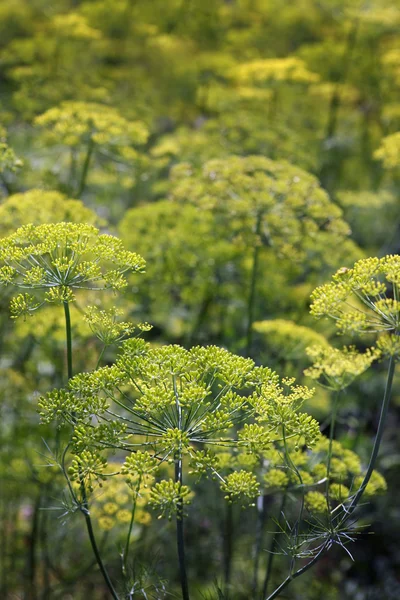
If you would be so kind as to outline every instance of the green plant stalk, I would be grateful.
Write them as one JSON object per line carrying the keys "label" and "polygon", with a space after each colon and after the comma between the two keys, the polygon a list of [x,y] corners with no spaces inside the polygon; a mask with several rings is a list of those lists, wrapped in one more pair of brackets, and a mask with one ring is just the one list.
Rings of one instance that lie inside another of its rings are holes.
{"label": "green plant stalk", "polygon": [[[190,600],[189,594],[188,581],[186,569],[185,549],[184,542],[183,515],[184,505],[181,497],[177,504],[176,529],[176,533],[178,557],[182,594],[183,600]],[[179,482],[182,487],[183,480],[182,447],[180,446],[175,456],[175,482]],[[178,419],[178,427],[181,432],[182,430],[182,412],[179,400],[175,376],[173,376],[173,383]]]}
{"label": "green plant stalk", "polygon": [[395,368],[395,358],[391,356],[389,362],[387,378],[384,396],[381,408],[378,426],[373,448],[366,473],[360,487],[346,510],[346,513],[342,520],[344,524],[350,517],[356,508],[367,486],[375,467],[385,427],[386,419],[390,402]]}
{"label": "green plant stalk", "polygon": [[80,179],[77,191],[77,198],[80,198],[84,191],[86,186],[87,177],[92,156],[95,144],[91,136],[90,138],[87,147],[85,158]]}
{"label": "green plant stalk", "polygon": [[225,517],[223,523],[223,545],[224,589],[226,595],[228,595],[231,577],[233,552],[233,534],[234,530],[233,513],[233,504],[227,503],[225,511]]}
{"label": "green plant stalk", "polygon": [[37,555],[39,536],[38,538],[39,530],[39,520],[40,508],[42,500],[42,492],[41,488],[34,505],[31,530],[29,538],[28,566],[27,581],[27,592],[26,597],[30,600],[36,600],[38,596],[37,587]]}
{"label": "green plant stalk", "polygon": [[[182,596],[183,600],[190,600],[186,567],[183,522],[183,502],[181,498],[177,506],[176,528],[178,557],[180,573]],[[175,481],[182,483],[182,459],[180,455],[179,457],[175,462]]]}
{"label": "green plant stalk", "polygon": [[[82,498],[82,502],[81,511],[84,515],[87,529],[92,549],[101,572],[109,590],[114,600],[119,600],[118,596],[102,561],[95,537],[90,515],[85,485],[82,477],[80,477],[80,486]],[[64,307],[66,331],[67,359],[67,365],[68,379],[72,378],[72,333],[70,312],[68,302],[63,302]]]}
{"label": "green plant stalk", "polygon": [[[272,571],[273,564],[277,545],[277,539],[278,533],[276,530],[271,540],[270,546],[268,551],[269,553],[266,573],[263,585],[262,597],[263,599],[266,595]],[[285,507],[287,496],[287,492],[286,489],[283,495],[280,506],[278,518],[278,524],[280,521]]]}
{"label": "green plant stalk", "polygon": [[339,395],[339,391],[336,391],[334,395],[332,413],[330,426],[329,443],[328,451],[327,470],[326,492],[326,496],[328,512],[330,511],[329,500],[329,484],[330,474],[332,455],[332,451],[333,441],[336,423],[338,410]]}
{"label": "green plant stalk", "polygon": [[264,493],[260,498],[261,502],[261,506],[257,504],[257,514],[256,537],[254,556],[253,574],[252,589],[252,594],[253,598],[257,598],[258,577],[258,573],[260,560],[260,556],[262,547],[263,539],[263,533],[266,515],[267,496]]}
{"label": "green plant stalk", "polygon": [[96,371],[99,367],[103,356],[107,346],[105,345],[104,345],[99,355],[96,365],[95,369]]}
{"label": "green plant stalk", "polygon": [[255,241],[253,249],[252,265],[249,294],[247,312],[246,350],[246,355],[250,356],[252,348],[253,336],[253,328],[256,294],[256,288],[258,268],[259,261],[260,247],[259,237],[261,232],[262,216],[261,210],[257,215],[254,231],[255,237]]}
{"label": "green plant stalk", "polygon": [[67,359],[67,374],[68,380],[72,378],[73,374],[72,367],[72,335],[71,320],[69,306],[68,302],[63,302],[65,318],[66,334]]}
{"label": "green plant stalk", "polygon": [[[286,460],[290,467],[295,473],[299,480],[301,486],[303,486],[303,481],[300,473],[298,469],[292,460],[290,456],[289,451],[287,444],[286,431],[284,424],[282,427],[282,434],[284,443],[285,453]],[[298,544],[300,524],[301,524],[304,508],[304,490],[302,496],[299,514],[295,527],[295,533],[296,545]],[[290,574],[292,574],[294,570],[295,560],[294,556],[292,559],[290,569]]]}
{"label": "green plant stalk", "polygon": [[[340,524],[340,527],[349,519],[356,508],[362,496],[369,481],[375,466],[385,426],[386,419],[391,397],[392,388],[395,369],[395,358],[391,357],[389,363],[385,390],[381,408],[378,427],[368,467],[362,483],[359,489],[353,498]],[[282,583],[266,600],[274,600],[290,583],[294,579],[301,575],[315,564],[331,547],[332,541],[328,539],[313,559],[295,573],[291,573]]]}
{"label": "green plant stalk", "polygon": [[309,569],[315,564],[316,564],[323,554],[330,548],[331,544],[330,540],[327,540],[326,542],[312,560],[311,560],[303,567],[292,573],[281,583],[279,587],[274,590],[274,592],[265,599],[267,600],[274,600],[292,581],[301,575]]}
{"label": "green plant stalk", "polygon": [[138,496],[141,483],[141,478],[140,476],[136,492],[135,493],[132,509],[131,518],[123,554],[122,569],[123,575],[126,576],[127,572],[127,563],[129,551],[130,541],[134,520],[136,508],[137,500],[137,496]]}

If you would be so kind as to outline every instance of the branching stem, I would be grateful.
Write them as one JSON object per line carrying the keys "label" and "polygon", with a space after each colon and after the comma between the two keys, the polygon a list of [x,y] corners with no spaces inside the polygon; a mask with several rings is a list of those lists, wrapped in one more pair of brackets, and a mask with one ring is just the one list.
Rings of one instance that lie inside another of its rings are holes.
{"label": "branching stem", "polygon": [[[96,541],[91,520],[84,480],[80,476],[80,487],[82,499],[81,507],[81,511],[84,515],[87,529],[92,549],[101,572],[113,599],[114,600],[119,600],[118,596],[103,563]],[[73,372],[72,365],[72,332],[69,306],[68,302],[63,302],[64,308],[66,332],[67,360],[67,366],[68,380],[72,377]]]}

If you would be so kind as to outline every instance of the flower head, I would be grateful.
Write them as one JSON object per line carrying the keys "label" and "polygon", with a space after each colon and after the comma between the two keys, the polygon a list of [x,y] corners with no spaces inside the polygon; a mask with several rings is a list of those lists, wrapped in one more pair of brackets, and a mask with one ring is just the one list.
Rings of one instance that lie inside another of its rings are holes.
{"label": "flower head", "polygon": [[94,288],[120,290],[127,286],[126,274],[130,272],[143,272],[145,264],[144,259],[136,253],[127,251],[120,240],[108,234],[101,234],[98,229],[91,225],[71,223],[56,223],[58,224],[27,225],[20,228],[13,234],[0,240],[0,261],[4,264],[0,269],[0,285],[13,285],[18,288],[45,292],[39,300],[27,293],[19,295],[12,303],[13,315],[26,314],[34,311],[45,302],[56,303],[74,301],[74,290]]}
{"label": "flower head", "polygon": [[355,347],[345,347],[341,350],[327,345],[322,346],[316,345],[307,348],[307,353],[314,364],[303,372],[305,375],[313,379],[318,381],[327,387],[334,390],[342,390],[352,383],[355,378],[360,375],[371,366],[372,362],[379,357],[380,353],[376,348],[367,349],[365,353],[358,352]]}
{"label": "flower head", "polygon": [[400,326],[400,303],[399,298],[400,270],[400,255],[389,255],[382,258],[370,258],[359,260],[352,269],[340,268],[333,277],[333,282],[317,287],[312,296],[311,313],[318,318],[325,316],[333,318],[340,333],[397,332]]}

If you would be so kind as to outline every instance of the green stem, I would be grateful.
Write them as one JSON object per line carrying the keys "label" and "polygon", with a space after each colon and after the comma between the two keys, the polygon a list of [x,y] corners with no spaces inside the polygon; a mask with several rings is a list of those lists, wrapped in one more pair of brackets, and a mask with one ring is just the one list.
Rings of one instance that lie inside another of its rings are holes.
{"label": "green stem", "polygon": [[113,599],[115,600],[119,600],[118,596],[111,581],[107,571],[103,563],[97,544],[94,533],[89,510],[88,507],[88,502],[87,498],[86,491],[83,479],[81,479],[80,483],[82,498],[82,504],[81,511],[84,515],[87,529],[93,552],[95,556],[96,560],[104,579]]}
{"label": "green stem", "polygon": [[282,583],[279,587],[274,590],[274,592],[265,599],[268,600],[272,600],[279,596],[282,591],[295,579],[301,575],[313,566],[330,547],[329,539],[311,561],[310,561],[303,567],[299,569],[295,572],[290,574]]}
{"label": "green stem", "polygon": [[141,478],[139,478],[138,486],[135,492],[130,522],[127,536],[124,550],[123,555],[122,572],[125,577],[127,573],[127,563],[129,551],[130,541],[134,520],[136,508],[137,500],[137,496],[138,496],[141,483]]}
{"label": "green stem", "polygon": [[224,522],[223,540],[224,560],[224,583],[225,595],[228,596],[229,589],[231,577],[232,568],[233,548],[233,533],[234,529],[233,514],[233,506],[230,502],[226,506],[226,510]]}
{"label": "green stem", "polygon": [[264,494],[258,498],[257,509],[257,515],[256,536],[254,558],[253,572],[252,591],[252,597],[255,598],[257,597],[258,580],[258,575],[260,559],[261,549],[262,549],[264,525],[266,516],[267,496]]}
{"label": "green stem", "polygon": [[[350,517],[358,505],[361,498],[367,486],[373,472],[376,463],[383,434],[387,415],[390,402],[395,368],[395,360],[392,356],[389,362],[386,385],[380,413],[379,423],[368,467],[362,483],[352,500],[339,526],[342,526]],[[301,575],[315,564],[331,547],[332,542],[329,538],[313,559],[302,568],[295,572],[290,574],[284,581],[266,600],[272,600],[278,596],[290,583],[294,579]]]}
{"label": "green stem", "polygon": [[246,349],[246,355],[249,357],[252,349],[253,335],[253,327],[255,307],[256,291],[256,287],[258,268],[260,249],[260,242],[259,237],[261,232],[262,216],[261,210],[257,215],[254,231],[255,237],[255,241],[253,249],[252,267],[248,302],[247,315]]}
{"label": "green stem", "polygon": [[[181,498],[178,503],[177,510],[176,524],[177,526],[177,542],[178,556],[182,594],[183,600],[190,600],[189,594],[185,555],[183,522],[183,502]],[[181,454],[175,462],[175,481],[182,484],[182,461]]]}
{"label": "green stem", "polygon": [[387,377],[384,396],[381,408],[379,422],[373,448],[367,470],[359,489],[353,498],[349,506],[346,510],[346,515],[342,518],[342,523],[347,521],[356,508],[367,486],[375,467],[383,434],[391,396],[393,380],[395,369],[395,359],[392,355],[389,362]]}
{"label": "green stem", "polygon": [[[80,486],[82,498],[81,511],[84,515],[87,529],[93,552],[96,558],[97,563],[112,596],[114,600],[119,600],[118,596],[109,577],[101,558],[95,538],[89,510],[87,496],[83,478],[80,475]],[[68,380],[72,377],[73,372],[72,365],[72,332],[69,306],[68,302],[63,302],[64,307],[66,331],[67,359],[67,364]]]}
{"label": "green stem", "polygon": [[[297,547],[300,533],[300,528],[303,515],[304,507],[304,494],[303,481],[300,473],[297,467],[293,462],[290,455],[287,443],[286,432],[285,424],[282,427],[282,433],[284,445],[285,452],[285,456],[287,463],[291,469],[296,475],[299,480],[300,485],[302,490],[302,494],[299,515],[297,519],[296,523],[294,527],[295,533],[295,544]],[[293,555],[290,568],[290,575],[293,573],[295,564],[295,558]]]}
{"label": "green stem", "polygon": [[104,345],[101,351],[96,364],[95,370],[97,370],[99,368],[101,360],[103,356],[106,349],[106,345]]}
{"label": "green stem", "polygon": [[326,492],[326,496],[328,507],[328,511],[330,510],[329,503],[329,482],[331,465],[332,455],[332,451],[333,441],[336,423],[338,408],[339,395],[339,391],[336,391],[334,395],[332,413],[330,426],[329,445],[328,450],[327,471]]}
{"label": "green stem", "polygon": [[[183,522],[183,515],[184,507],[182,498],[180,498],[177,504],[176,529],[177,539],[177,546],[180,574],[182,594],[183,600],[190,600],[186,567]],[[182,487],[183,479],[182,446],[181,443],[179,449],[176,453],[175,458],[175,482],[179,482]],[[178,427],[181,432],[182,430],[182,409],[179,401],[179,397],[175,375],[173,375],[173,386],[175,398],[178,421]]]}
{"label": "green stem", "polygon": [[85,190],[88,171],[92,156],[95,144],[91,136],[88,143],[85,159],[83,166],[80,180],[77,191],[77,198],[80,198],[84,191]]}
{"label": "green stem", "polygon": [[66,331],[66,335],[67,357],[67,372],[68,380],[72,378],[72,334],[70,313],[69,306],[69,302],[63,301],[65,318]]}

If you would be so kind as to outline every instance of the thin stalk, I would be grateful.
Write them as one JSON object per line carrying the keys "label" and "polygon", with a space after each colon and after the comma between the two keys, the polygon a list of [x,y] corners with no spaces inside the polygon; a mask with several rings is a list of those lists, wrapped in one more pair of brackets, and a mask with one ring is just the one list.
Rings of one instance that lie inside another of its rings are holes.
{"label": "thin stalk", "polygon": [[[182,498],[180,498],[177,504],[176,529],[177,539],[177,546],[181,585],[183,600],[190,600],[189,594],[188,581],[186,569],[185,549],[184,542],[183,515],[184,507]],[[183,479],[182,448],[180,443],[179,449],[176,453],[175,458],[175,482],[179,482],[182,487]],[[182,411],[179,400],[179,396],[177,388],[176,378],[174,374],[173,379],[173,385],[175,397],[178,422],[178,429],[182,431]]]}
{"label": "thin stalk", "polygon": [[336,423],[338,408],[339,395],[339,391],[336,391],[334,395],[330,427],[329,444],[328,451],[327,470],[326,493],[326,498],[328,506],[328,511],[330,510],[329,503],[329,482],[331,465],[332,455],[332,451],[333,441]]}
{"label": "thin stalk", "polygon": [[76,152],[73,146],[70,150],[70,160],[69,179],[68,188],[72,196],[75,188],[76,168]]}
{"label": "thin stalk", "polygon": [[[181,498],[178,503],[177,510],[176,525],[178,558],[180,573],[182,596],[183,600],[190,600],[186,567],[184,540],[183,517],[183,502]],[[175,481],[182,484],[182,460],[180,456],[175,462]]]}
{"label": "thin stalk", "polygon": [[253,328],[256,294],[256,287],[260,249],[260,244],[259,237],[261,232],[262,216],[261,210],[257,215],[254,231],[255,235],[255,241],[253,249],[252,266],[250,284],[247,312],[246,352],[249,357],[252,349],[253,335]]}
{"label": "thin stalk", "polygon": [[[85,485],[82,477],[80,477],[80,486],[82,498],[81,511],[84,515],[87,529],[93,552],[96,558],[96,560],[104,579],[114,600],[120,600],[115,590],[103,563],[99,551],[94,534],[93,528],[90,515]],[[65,323],[66,329],[67,362],[68,380],[72,377],[73,372],[72,365],[72,332],[69,306],[68,302],[64,302]]]}
{"label": "thin stalk", "polygon": [[228,594],[231,577],[232,566],[233,548],[233,530],[234,526],[233,519],[233,506],[230,502],[226,506],[226,510],[224,522],[223,540],[224,562],[224,583],[225,593],[226,597]]}
{"label": "thin stalk", "polygon": [[91,136],[90,137],[87,148],[84,162],[80,179],[77,191],[77,198],[80,198],[84,191],[85,190],[88,172],[92,156],[95,144]]}
{"label": "thin stalk", "polygon": [[[266,596],[269,583],[272,572],[272,568],[274,560],[276,548],[277,546],[278,532],[275,531],[271,540],[271,542],[268,550],[269,554],[266,573],[263,586],[262,597]],[[286,489],[283,494],[278,517],[278,524],[280,521],[285,507],[287,495]]]}
{"label": "thin stalk", "polygon": [[106,345],[104,345],[99,355],[96,365],[95,370],[97,370],[99,368],[101,360],[103,356],[106,349]]}
{"label": "thin stalk", "polygon": [[[370,479],[376,463],[383,434],[392,392],[393,379],[395,370],[395,360],[392,356],[389,362],[386,385],[380,413],[378,427],[368,467],[362,483],[346,511],[339,526],[342,526],[350,517],[358,505],[361,498]],[[282,583],[266,600],[272,600],[278,596],[290,583],[294,579],[301,575],[315,564],[331,547],[332,542],[329,538],[310,562],[297,571],[289,575]]]}
{"label": "thin stalk", "polygon": [[268,600],[274,600],[292,581],[301,575],[313,566],[330,547],[330,541],[328,540],[322,547],[312,560],[311,560],[303,567],[299,569],[295,572],[290,574],[282,583],[279,587],[274,590],[274,592],[265,599]]}
{"label": "thin stalk", "polygon": [[141,478],[139,478],[138,485],[134,497],[130,522],[127,536],[124,550],[123,554],[122,567],[122,572],[125,577],[127,573],[127,563],[129,551],[130,542],[131,534],[133,526],[135,514],[137,501],[137,496],[138,496],[141,483]]}
{"label": "thin stalk", "polygon": [[69,306],[69,302],[63,301],[65,318],[66,334],[67,358],[67,372],[68,380],[72,378],[72,334],[70,313]]}
{"label": "thin stalk", "polygon": [[37,596],[37,553],[39,526],[39,514],[42,497],[42,493],[40,491],[35,503],[33,512],[31,532],[30,533],[28,558],[27,589],[26,597],[30,600],[36,600]]}
{"label": "thin stalk", "polygon": [[343,519],[342,523],[346,522],[357,506],[367,486],[375,467],[384,430],[387,415],[391,397],[393,380],[395,369],[395,359],[391,355],[389,363],[384,396],[381,408],[378,426],[373,448],[366,473],[360,487],[346,510],[346,514]]}
{"label": "thin stalk", "polygon": [[83,481],[81,478],[80,485],[82,497],[82,511],[84,515],[87,529],[92,548],[98,565],[109,590],[113,599],[115,600],[119,600],[117,593],[111,581],[107,571],[103,563],[97,544],[94,533],[89,510],[88,507],[88,503],[85,486]]}
{"label": "thin stalk", "polygon": [[254,556],[253,576],[252,587],[252,594],[253,598],[257,598],[258,578],[258,574],[260,559],[261,552],[263,540],[264,527],[266,515],[267,496],[264,494],[258,498],[257,507],[257,514],[256,537]]}

